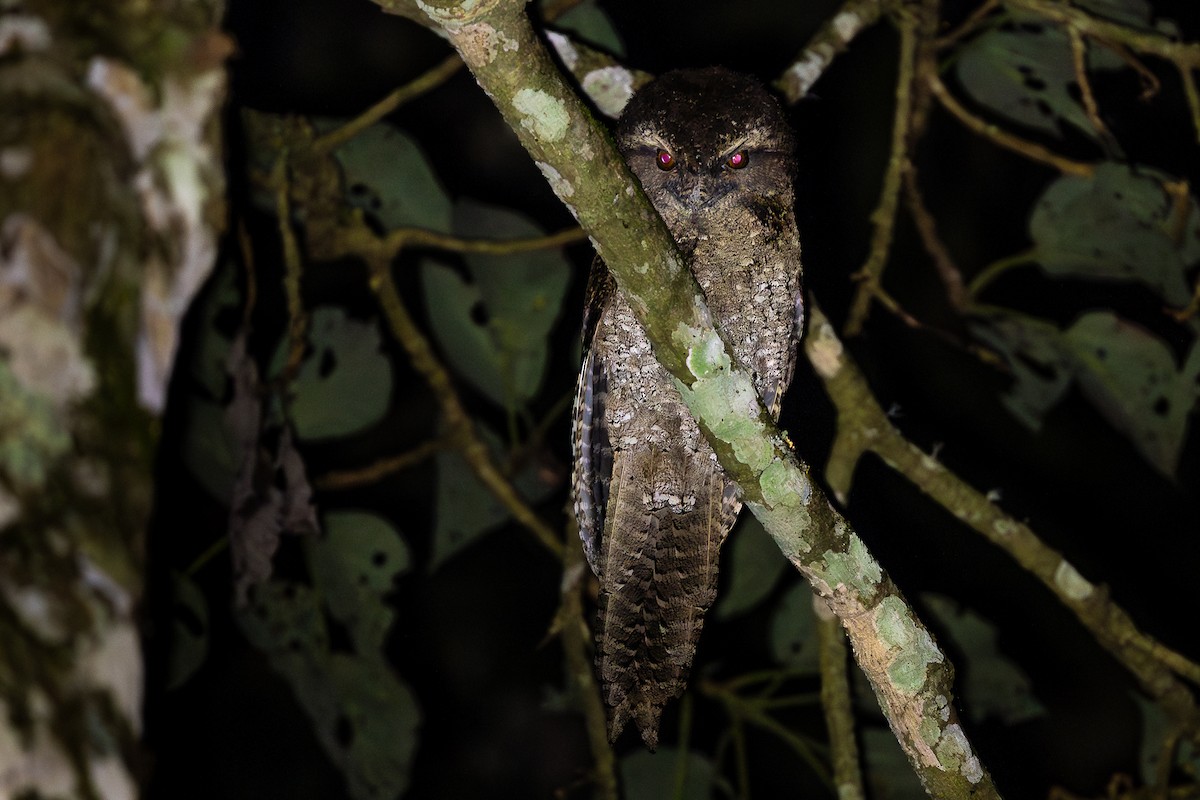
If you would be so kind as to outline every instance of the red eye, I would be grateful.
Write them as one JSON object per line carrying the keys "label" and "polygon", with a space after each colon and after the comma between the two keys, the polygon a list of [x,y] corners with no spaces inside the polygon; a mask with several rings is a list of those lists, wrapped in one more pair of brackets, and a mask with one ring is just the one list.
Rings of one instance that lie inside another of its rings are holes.
{"label": "red eye", "polygon": [[740,169],[745,167],[748,163],[748,153],[745,151],[740,151],[730,156],[727,161],[727,165],[733,169]]}
{"label": "red eye", "polygon": [[656,157],[656,163],[660,170],[667,171],[672,170],[676,164],[674,156],[670,153],[664,150],[659,150]]}

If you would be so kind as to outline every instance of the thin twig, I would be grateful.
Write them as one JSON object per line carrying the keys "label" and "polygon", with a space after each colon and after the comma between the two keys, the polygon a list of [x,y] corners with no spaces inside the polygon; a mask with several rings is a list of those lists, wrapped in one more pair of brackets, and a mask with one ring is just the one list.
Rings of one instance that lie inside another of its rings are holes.
{"label": "thin twig", "polygon": [[854,336],[861,332],[869,311],[871,301],[880,283],[890,250],[893,236],[902,176],[908,162],[907,145],[911,121],[912,97],[917,46],[917,17],[911,13],[898,14],[897,23],[900,31],[901,47],[897,71],[896,102],[892,131],[890,156],[878,206],[871,216],[874,231],[867,260],[855,274],[859,284],[850,308],[845,330],[846,336]]}
{"label": "thin twig", "polygon": [[439,86],[460,70],[464,66],[457,54],[453,53],[441,62],[412,81],[397,88],[357,117],[337,128],[317,138],[312,145],[316,153],[329,153],[407,102]]}
{"label": "thin twig", "polygon": [[534,237],[504,240],[482,239],[469,239],[420,228],[399,228],[388,232],[384,240],[384,246],[393,257],[408,247],[428,248],[460,253],[492,255],[510,255],[546,249],[552,249],[583,241],[587,238],[586,232],[576,226],[551,234]]}
{"label": "thin twig", "polygon": [[1047,19],[1067,25],[1089,37],[1124,45],[1135,51],[1150,54],[1173,62],[1182,67],[1200,68],[1200,44],[1176,41],[1156,32],[1134,28],[1091,15],[1079,8],[1058,0],[1003,0],[1007,5],[1037,14]]}
{"label": "thin twig", "polygon": [[1065,174],[1089,177],[1094,173],[1094,165],[1069,159],[1053,152],[1039,144],[1018,137],[972,114],[951,94],[937,74],[928,76],[930,87],[942,106],[969,129],[987,138],[996,144],[1034,161],[1053,167]]}
{"label": "thin twig", "polygon": [[[934,500],[1010,556],[1048,588],[1079,620],[1104,648],[1137,678],[1143,690],[1195,739],[1200,738],[1200,715],[1193,695],[1178,677],[1195,682],[1200,675],[1200,667],[1139,630],[1127,613],[1113,602],[1104,590],[1088,581],[1059,553],[1040,540],[1029,526],[1004,513],[997,505],[903,437],[876,401],[865,379],[816,303],[812,303],[812,320],[804,348],[838,410],[838,439],[851,440],[840,450],[861,455],[868,450]],[[836,475],[826,474],[838,497],[849,496],[851,473],[843,465]]]}
{"label": "thin twig", "polygon": [[298,244],[292,225],[288,168],[288,154],[286,148],[280,154],[271,172],[271,180],[275,193],[275,207],[285,269],[284,286],[289,318],[288,333],[288,357],[278,378],[286,382],[295,375],[303,359],[307,346],[307,333],[308,317],[303,306],[301,287],[303,268]]}
{"label": "thin twig", "polygon": [[910,162],[903,175],[906,204],[925,248],[933,261],[936,270],[946,290],[946,294],[949,305],[956,310],[961,310],[965,307],[967,299],[965,286],[962,274],[937,232],[936,221],[926,206],[920,189],[915,166]]}
{"label": "thin twig", "polygon": [[342,490],[376,482],[394,473],[421,463],[440,451],[447,448],[449,444],[441,439],[431,439],[408,451],[386,458],[381,459],[367,466],[355,469],[332,471],[313,481],[315,487],[322,490]]}
{"label": "thin twig", "polygon": [[821,702],[829,734],[834,781],[838,800],[860,800],[866,796],[855,736],[854,718],[848,673],[848,657],[845,634],[839,619],[824,600],[816,598],[815,606],[817,622],[819,662],[821,677]]}
{"label": "thin twig", "polygon": [[593,762],[593,771],[599,796],[604,800],[617,800],[619,794],[616,779],[615,759],[607,733],[607,719],[600,688],[596,682],[590,653],[591,631],[587,624],[583,600],[583,594],[589,573],[579,536],[568,530],[570,542],[563,552],[563,570],[559,627],[569,674],[585,721]]}
{"label": "thin twig", "polygon": [[823,783],[832,788],[833,782],[828,768],[817,755],[813,742],[798,735],[750,701],[723,685],[709,680],[701,680],[697,687],[700,692],[720,702],[727,712],[733,719],[752,724],[761,729],[773,734],[791,748]]}
{"label": "thin twig", "polygon": [[848,0],[814,35],[775,84],[781,91],[789,104],[795,103],[804,97],[829,66],[837,55],[844,51],[858,34],[878,21],[883,11],[884,0]]}
{"label": "thin twig", "polygon": [[527,504],[493,461],[487,447],[478,436],[473,421],[463,406],[454,388],[451,376],[435,355],[432,347],[408,312],[400,296],[392,275],[390,258],[372,254],[365,257],[370,271],[370,283],[377,296],[394,334],[408,354],[414,367],[426,380],[439,403],[449,439],[459,451],[475,475],[520,524],[529,530],[545,548],[557,557],[562,557],[563,546],[556,535]]}
{"label": "thin twig", "polygon": [[984,24],[993,11],[999,7],[1001,0],[988,0],[974,10],[957,28],[934,40],[933,45],[935,49],[942,50],[954,45]]}
{"label": "thin twig", "polygon": [[1191,114],[1194,127],[1197,132],[1197,138],[1200,142],[1200,92],[1193,72],[1195,68],[1180,65],[1179,69],[1183,86]]}
{"label": "thin twig", "polygon": [[1087,117],[1099,135],[1105,138],[1109,137],[1108,131],[1100,117],[1098,105],[1088,77],[1086,61],[1087,53],[1084,39],[1077,29],[1070,27],[1067,31],[1071,46],[1073,66],[1076,82],[1080,89],[1082,103]]}

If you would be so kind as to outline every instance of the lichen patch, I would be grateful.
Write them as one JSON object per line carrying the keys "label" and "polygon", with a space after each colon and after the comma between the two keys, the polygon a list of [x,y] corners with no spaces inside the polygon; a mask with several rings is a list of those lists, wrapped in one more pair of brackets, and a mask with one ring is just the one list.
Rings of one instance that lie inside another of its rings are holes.
{"label": "lichen patch", "polygon": [[514,108],[521,116],[520,124],[537,138],[549,142],[560,141],[566,135],[570,122],[570,118],[563,101],[540,89],[523,88],[514,95],[512,102]]}

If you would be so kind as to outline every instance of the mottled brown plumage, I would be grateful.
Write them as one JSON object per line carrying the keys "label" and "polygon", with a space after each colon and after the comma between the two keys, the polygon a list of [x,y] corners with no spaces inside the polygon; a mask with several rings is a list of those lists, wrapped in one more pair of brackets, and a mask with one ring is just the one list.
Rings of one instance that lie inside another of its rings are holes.
{"label": "mottled brown plumage", "polygon": [[[655,361],[644,331],[600,262],[590,283],[585,325],[586,355],[578,387],[575,434],[575,508],[588,559],[601,581],[597,633],[597,660],[614,739],[632,718],[649,747],[655,748],[663,705],[684,690],[706,611],[716,597],[719,551],[741,508],[736,486],[727,479],[667,374]],[[803,312],[800,287],[800,246],[793,208],[794,141],[777,103],[755,80],[720,68],[670,72],[637,93],[624,111],[616,133],[620,149],[685,256],[739,362],[754,370],[756,387],[774,413],[791,378]]]}

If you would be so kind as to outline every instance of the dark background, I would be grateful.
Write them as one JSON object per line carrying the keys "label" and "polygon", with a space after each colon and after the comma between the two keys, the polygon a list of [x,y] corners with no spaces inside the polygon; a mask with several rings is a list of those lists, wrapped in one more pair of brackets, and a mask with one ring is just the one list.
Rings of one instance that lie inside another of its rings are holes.
{"label": "dark background", "polygon": [[[876,306],[864,336],[851,344],[884,408],[895,406],[903,433],[981,490],[1000,489],[1002,506],[1066,555],[1088,579],[1105,584],[1144,631],[1197,658],[1195,572],[1200,563],[1200,447],[1191,435],[1175,482],[1162,477],[1074,391],[1035,433],[1020,425],[999,403],[1010,380],[952,343],[963,333],[910,223],[903,213],[884,284],[911,313],[952,336],[913,331]],[[547,688],[563,685],[561,650],[545,634],[558,602],[558,565],[511,526],[487,536],[432,574],[422,569],[432,511],[433,470],[417,469],[375,487],[317,497],[320,504],[382,509],[405,535],[419,565],[397,587],[398,622],[389,649],[398,670],[417,692],[424,714],[411,798],[586,796],[582,784],[590,759],[578,715],[547,709]],[[1127,676],[1035,581],[876,460],[867,457],[856,474],[848,517],[909,598],[930,590],[958,598],[998,625],[1001,649],[1025,669],[1048,715],[1013,728],[986,723],[968,731],[1006,797],[1043,797],[1053,784],[1096,796],[1116,772],[1136,774],[1140,720]],[[220,559],[202,574],[214,611],[210,659],[191,682],[173,693],[151,686],[149,712],[154,796],[162,798],[336,798],[345,792],[284,684],[223,616],[229,601],[229,567]],[[256,236],[256,257],[266,281],[278,268],[272,220],[257,215],[244,202],[238,109],[349,117],[446,56],[446,43],[409,21],[384,15],[368,0],[234,1],[227,23],[238,43],[228,128],[234,207]],[[886,22],[863,35],[791,113],[802,146],[798,200],[807,286],[836,321],[842,318],[867,249],[890,136],[897,40]],[[839,5],[834,2],[617,2],[603,4],[627,46],[626,64],[653,72],[719,63],[772,80]],[[916,157],[922,185],[943,237],[967,278],[992,261],[1025,248],[1028,208],[1054,174],[978,139],[937,110]],[[419,141],[450,195],[517,208],[551,231],[573,223],[466,71],[390,118]],[[1136,83],[1122,75],[1096,84],[1107,121],[1131,158],[1198,182],[1200,158],[1177,81],[1164,65],[1153,63],[1165,84],[1157,99],[1141,103]],[[174,453],[183,419],[168,418],[152,552],[155,575],[185,565],[223,534],[228,515],[196,486]],[[1153,299],[1127,289],[1049,281],[1030,268],[1006,277],[988,296],[996,302],[1065,322],[1089,307],[1112,306],[1138,317],[1154,316]],[[373,442],[304,450],[311,465],[350,466],[412,446],[430,431],[436,413],[425,388],[398,356],[394,420]],[[803,359],[782,419],[802,456],[818,467],[826,459],[834,422],[832,407]],[[707,625],[696,664],[726,676],[767,663],[763,619]],[[547,407],[574,383],[573,348],[590,250],[583,244],[567,250],[579,270],[559,327]],[[803,767],[780,768],[781,746],[768,737],[751,737],[755,796],[785,790],[808,797]],[[307,284],[310,295],[369,308],[364,272],[351,264]],[[552,525],[563,525],[570,457],[566,416],[556,425],[550,464],[565,479],[560,492],[538,510]],[[1190,0],[1154,4],[1194,38],[1200,27]],[[699,700],[693,747],[713,742],[720,717]],[[1100,157],[1092,144],[1070,138],[1053,146],[1082,158]],[[151,637],[151,672],[160,673],[164,636]],[[821,735],[815,710],[794,720]],[[662,730],[670,743],[678,707],[669,708]],[[949,2],[947,18],[962,16],[974,5]],[[618,742],[619,755],[641,747],[629,734]],[[401,263],[401,289],[416,287]],[[409,292],[409,307],[420,314],[418,294]]]}

